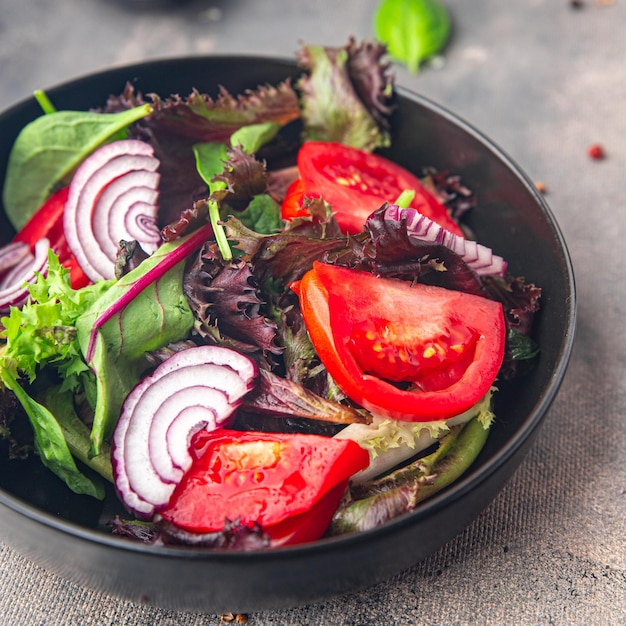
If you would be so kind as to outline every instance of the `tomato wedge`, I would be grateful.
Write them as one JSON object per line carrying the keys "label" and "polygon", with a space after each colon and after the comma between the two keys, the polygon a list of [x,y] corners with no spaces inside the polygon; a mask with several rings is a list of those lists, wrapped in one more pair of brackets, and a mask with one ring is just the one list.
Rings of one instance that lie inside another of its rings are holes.
{"label": "tomato wedge", "polygon": [[328,527],[351,476],[369,464],[369,453],[353,441],[303,434],[270,433],[222,429],[214,431],[199,431],[192,439],[191,450],[193,465],[176,488],[166,508],[160,512],[163,518],[181,528],[194,532],[210,532],[222,530],[226,519],[240,519],[243,524],[257,522],[270,537],[273,546],[292,544],[319,539]]}
{"label": "tomato wedge", "polygon": [[305,217],[309,215],[308,210],[302,206],[304,198],[304,186],[302,180],[299,178],[292,182],[287,189],[286,194],[281,206],[281,214],[283,219],[290,220],[299,217]]}
{"label": "tomato wedge", "polygon": [[305,323],[315,349],[330,374],[348,397],[378,415],[409,421],[430,421],[450,418],[472,407],[486,394],[496,377],[503,359],[505,343],[505,323],[501,303],[478,296],[421,284],[414,285],[401,280],[379,278],[369,273],[317,262],[293,288],[298,295]]}
{"label": "tomato wedge", "polygon": [[70,282],[73,288],[77,289],[90,283],[68,246],[63,229],[63,213],[70,187],[63,187],[49,197],[15,236],[13,240],[28,243],[32,251],[39,240],[46,237],[50,242],[50,247],[57,255],[62,266],[70,270]]}
{"label": "tomato wedge", "polygon": [[338,223],[343,232],[353,234],[361,232],[368,216],[386,202],[394,203],[403,191],[414,190],[415,196],[410,206],[453,233],[463,236],[461,229],[450,216],[445,206],[423,186],[418,178],[404,168],[381,156],[338,143],[328,142],[308,141],[300,148],[297,159],[299,177],[289,188],[281,207],[282,217],[287,220],[309,214],[302,206],[304,197],[322,198],[331,205]]}

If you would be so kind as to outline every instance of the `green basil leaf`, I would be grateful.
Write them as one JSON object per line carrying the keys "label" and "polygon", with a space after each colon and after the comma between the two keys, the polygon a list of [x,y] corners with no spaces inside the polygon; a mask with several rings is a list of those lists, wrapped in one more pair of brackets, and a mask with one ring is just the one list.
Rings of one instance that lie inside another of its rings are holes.
{"label": "green basil leaf", "polygon": [[150,104],[113,114],[75,111],[57,111],[40,116],[24,127],[13,145],[9,158],[3,196],[4,207],[8,218],[16,230],[20,229],[44,202],[59,184],[67,184],[68,178],[82,161],[97,148],[134,122],[150,114],[152,110]]}
{"label": "green basil leaf", "polygon": [[395,60],[406,65],[411,72],[416,73],[422,62],[438,53],[446,45],[450,32],[450,19],[447,11],[443,4],[437,0],[381,0],[374,18],[374,28],[377,39],[386,45],[389,53]]}

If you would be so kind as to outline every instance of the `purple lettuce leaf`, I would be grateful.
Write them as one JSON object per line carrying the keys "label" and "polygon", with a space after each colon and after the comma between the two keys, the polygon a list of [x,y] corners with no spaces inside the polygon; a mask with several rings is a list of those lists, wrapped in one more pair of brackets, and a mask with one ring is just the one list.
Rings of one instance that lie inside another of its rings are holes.
{"label": "purple lettuce leaf", "polygon": [[446,171],[438,171],[432,168],[426,168],[421,181],[424,185],[448,210],[453,218],[457,221],[461,220],[465,214],[475,207],[477,203],[477,198],[474,192],[463,184],[459,176],[451,175]]}
{"label": "purple lettuce leaf", "polygon": [[502,277],[491,276],[483,278],[483,283],[490,297],[503,303],[508,327],[523,335],[531,335],[534,316],[540,307],[541,289],[533,284],[526,283],[523,278],[510,276]]}
{"label": "purple lettuce leaf", "polygon": [[259,369],[260,376],[255,389],[244,397],[241,409],[256,414],[265,414],[280,418],[293,417],[322,421],[337,424],[364,423],[371,423],[371,417],[368,413],[327,399],[319,395],[291,380],[284,378],[264,369]]}
{"label": "purple lettuce leaf", "polygon": [[237,219],[231,216],[226,222],[225,226],[229,239],[237,243],[236,247],[250,258],[255,269],[255,275],[259,284],[263,285],[269,280],[278,280],[281,284],[286,285],[301,278],[312,266],[314,260],[327,261],[332,252],[345,248],[348,240],[341,234],[328,205],[317,199],[307,205],[313,217],[297,219],[289,223],[281,233],[264,235],[247,228]]}
{"label": "purple lettuce leaf", "polygon": [[385,219],[386,204],[369,217],[366,223],[366,230],[369,234],[369,241],[365,241],[363,259],[359,265],[377,275],[421,282],[477,295],[485,295],[479,278],[467,265],[460,256],[442,244],[425,242],[409,236],[405,222]]}
{"label": "purple lettuce leaf", "polygon": [[[186,98],[174,95],[164,99],[155,94],[150,94],[149,98],[154,112],[140,123],[134,124],[130,131],[131,136],[138,138],[151,144],[160,163],[159,171],[161,175],[159,203],[160,207],[159,220],[161,227],[176,220],[179,214],[207,195],[206,185],[197,172],[192,147],[195,143],[210,142],[227,143],[234,132],[243,126],[271,121],[286,125],[301,117],[298,97],[288,79],[276,86],[264,85],[235,97],[222,87],[216,100],[195,90]],[[120,96],[109,98],[105,111],[114,112],[146,102],[143,95],[134,91],[132,85],[128,84]]]}
{"label": "purple lettuce leaf", "polygon": [[276,324],[264,315],[263,305],[250,263],[242,258],[225,263],[212,246],[205,246],[184,274],[183,289],[195,318],[194,329],[207,342],[228,346],[247,353],[259,351],[277,354],[282,350],[276,344]]}
{"label": "purple lettuce leaf", "polygon": [[116,515],[108,524],[113,535],[123,537],[147,544],[163,545],[183,545],[216,549],[238,551],[257,550],[267,548],[270,540],[258,524],[244,524],[238,519],[234,521],[226,520],[222,530],[208,533],[195,533],[183,530],[170,523],[163,521],[158,523],[138,521],[133,519],[123,519]]}
{"label": "purple lettuce leaf", "polygon": [[246,208],[253,197],[266,193],[268,186],[268,177],[265,164],[257,159],[252,155],[246,153],[239,146],[227,152],[228,159],[225,163],[222,173],[218,174],[213,180],[217,182],[221,182],[225,185],[225,189],[216,189],[211,196],[219,205],[226,204],[234,210],[242,210]]}

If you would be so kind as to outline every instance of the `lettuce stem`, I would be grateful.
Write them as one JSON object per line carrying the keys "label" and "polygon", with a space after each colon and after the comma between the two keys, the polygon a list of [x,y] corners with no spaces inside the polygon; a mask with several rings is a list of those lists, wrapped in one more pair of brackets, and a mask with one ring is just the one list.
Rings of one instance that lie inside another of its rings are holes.
{"label": "lettuce stem", "polygon": [[34,90],[33,94],[35,98],[42,110],[44,114],[48,114],[55,113],[56,109],[50,100],[45,92],[41,90]]}
{"label": "lettuce stem", "polygon": [[220,222],[219,208],[217,203],[213,200],[209,200],[208,204],[209,210],[209,215],[215,238],[219,249],[222,256],[225,261],[230,261],[232,258],[232,252],[223,226]]}

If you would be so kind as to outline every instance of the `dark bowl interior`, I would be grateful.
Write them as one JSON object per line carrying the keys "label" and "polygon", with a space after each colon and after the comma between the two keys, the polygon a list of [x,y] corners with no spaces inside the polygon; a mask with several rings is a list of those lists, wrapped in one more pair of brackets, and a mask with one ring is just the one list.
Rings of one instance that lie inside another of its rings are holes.
{"label": "dark bowl interior", "polygon": [[[526,453],[564,377],[574,336],[575,294],[573,273],[565,243],[549,208],[520,169],[498,148],[474,128],[432,102],[401,89],[393,119],[393,142],[386,155],[417,173],[426,165],[457,174],[478,194],[479,206],[467,220],[478,240],[508,259],[511,272],[543,287],[542,309],[535,332],[542,351],[537,368],[522,380],[501,386],[496,405],[497,421],[477,462],[461,480],[414,511],[373,531],[296,547],[256,553],[221,553],[195,549],[147,546],[111,536],[105,522],[120,509],[113,492],[103,504],[73,494],[37,463],[0,461],[0,529],[1,539],[38,564],[73,581],[111,594],[168,608],[216,612],[247,612],[301,605],[365,587],[401,571],[430,555],[464,529],[503,487]],[[275,83],[298,72],[292,61],[245,57],[198,57],[162,60],[121,67],[73,81],[46,91],[58,109],[86,109],[102,105],[110,94],[120,94],[128,80],[142,93],[187,95],[193,87],[216,96],[219,84],[236,94],[263,83]],[[21,127],[41,113],[34,99],[29,99],[0,114],[0,186],[3,178],[10,148]],[[0,229],[2,242],[9,240],[13,232],[1,210]]]}

